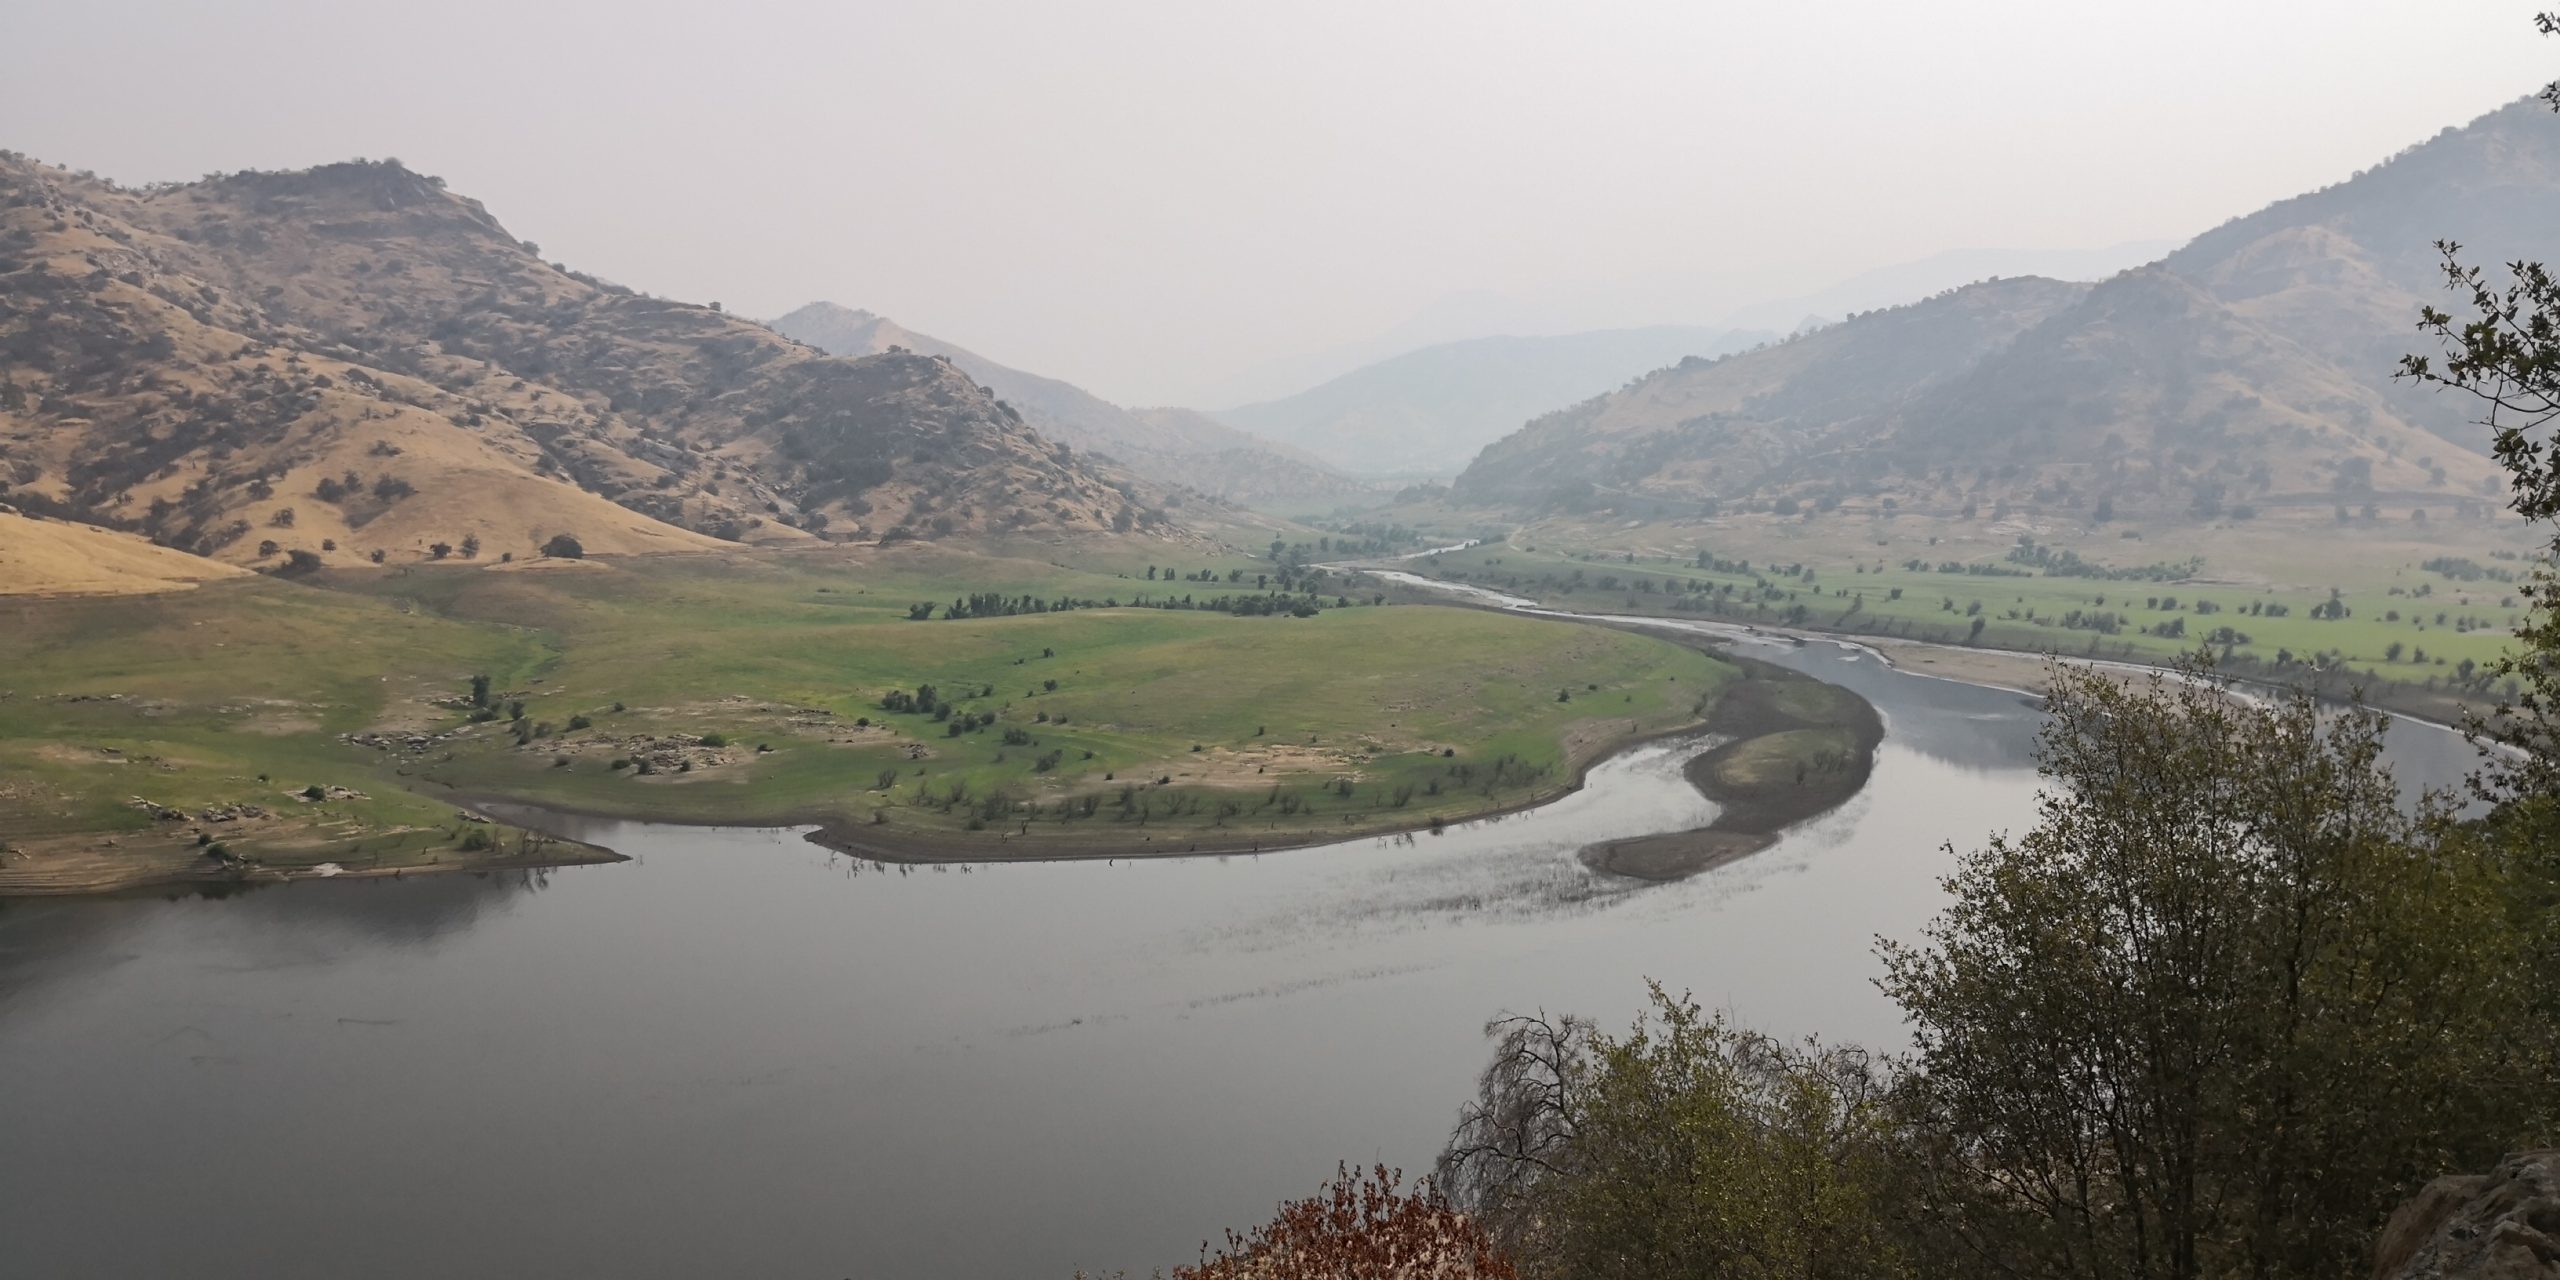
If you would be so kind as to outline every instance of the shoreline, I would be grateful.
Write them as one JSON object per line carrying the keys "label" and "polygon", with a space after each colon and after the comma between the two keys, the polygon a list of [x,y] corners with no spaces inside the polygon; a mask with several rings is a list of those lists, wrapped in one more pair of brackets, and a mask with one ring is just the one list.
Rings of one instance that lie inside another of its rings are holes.
{"label": "shoreline", "polygon": [[[1734,740],[1716,744],[1683,768],[1693,785],[1721,806],[1770,801],[1759,789],[1720,782],[1721,795],[1694,771],[1701,760],[1730,758],[1731,753],[1778,734],[1818,727],[1845,729],[1860,741],[1855,777],[1839,795],[1813,808],[1798,810],[1778,801],[1762,815],[1746,815],[1764,839],[1750,847],[1728,850],[1727,861],[1765,849],[1795,825],[1830,810],[1862,790],[1883,732],[1881,714],[1864,698],[1845,688],[1730,650],[1703,632],[1645,633],[1714,655],[1739,671],[1701,721],[1616,739],[1572,764],[1572,780],[1559,790],[1468,815],[1333,835],[1307,833],[1270,841],[1231,842],[1187,841],[1183,847],[1090,849],[1061,842],[966,852],[950,849],[954,837],[908,833],[887,839],[863,837],[869,827],[819,819],[805,838],[826,848],[879,861],[922,865],[938,863],[1071,861],[1120,858],[1205,857],[1282,851],[1366,839],[1411,835],[1445,825],[1488,820],[1539,807],[1583,790],[1591,769],[1620,754],[1656,742],[1693,735],[1734,736]],[[1825,698],[1846,714],[1846,722],[1813,722],[1738,700],[1745,692],[1798,683],[1827,691]],[[1517,614],[1570,624],[1635,629],[1608,617]],[[1724,839],[1739,833],[1722,815],[1707,830]],[[1040,838],[1016,835],[1002,839],[1026,843]],[[1690,837],[1698,831],[1642,838]]]}
{"label": "shoreline", "polygon": [[326,860],[304,867],[285,868],[254,865],[243,871],[208,861],[191,843],[174,859],[155,851],[150,865],[137,866],[127,862],[103,866],[32,870],[22,864],[32,856],[20,849],[0,857],[0,900],[130,895],[148,892],[260,887],[309,881],[395,879],[416,876],[613,864],[630,860],[619,852],[545,832],[536,832],[551,842],[538,857],[510,851],[493,851],[494,857],[452,849],[455,858],[394,865],[350,867]]}
{"label": "shoreline", "polygon": [[1686,763],[1683,776],[1721,810],[1706,827],[1586,845],[1578,857],[1594,870],[1656,882],[1684,879],[1741,860],[1775,845],[1788,831],[1836,809],[1864,791],[1885,733],[1881,713],[1862,696],[1791,672],[1795,685],[1820,690],[1819,707],[1789,704],[1787,681],[1755,681],[1718,705],[1720,727],[1735,736]]}
{"label": "shoreline", "polygon": [[[877,862],[906,865],[953,865],[1244,856],[1406,836],[1536,809],[1583,790],[1595,767],[1639,747],[1690,737],[1723,737],[1682,766],[1685,778],[1724,811],[1705,828],[1635,837],[1585,849],[1579,856],[1596,871],[1650,881],[1681,878],[1765,850],[1794,827],[1830,811],[1863,791],[1884,732],[1881,712],[1855,692],[1756,658],[1724,651],[1713,636],[1692,632],[1666,638],[1717,654],[1742,671],[1704,719],[1684,725],[1613,739],[1574,762],[1573,779],[1562,787],[1481,811],[1341,833],[1300,831],[1259,838],[1210,831],[1162,840],[1105,829],[1075,836],[1000,834],[990,841],[984,834],[889,831],[829,814],[787,814],[778,819],[746,821],[646,817],[490,795],[456,794],[455,800],[540,830],[546,817],[698,827],[806,828],[800,838],[821,848]],[[1833,731],[1848,735],[1851,759],[1845,769],[1828,770],[1810,789],[1797,779],[1780,786],[1743,780],[1722,771],[1722,766],[1782,735]],[[1775,691],[1790,686],[1818,689],[1828,715],[1781,708]],[[1552,619],[1586,625],[1619,626],[1613,619]]]}
{"label": "shoreline", "polygon": [[1435,828],[1500,818],[1538,808],[1582,791],[1591,770],[1623,753],[1660,742],[1710,733],[1707,720],[1611,739],[1579,759],[1568,759],[1574,771],[1567,784],[1483,810],[1344,832],[1300,831],[1256,839],[1209,828],[1197,837],[1169,839],[1152,848],[1152,837],[1124,843],[1104,825],[1090,835],[946,833],[899,830],[880,832],[876,826],[825,813],[788,813],[772,819],[716,820],[682,816],[658,817],[490,794],[454,793],[454,802],[484,811],[511,811],[509,822],[539,831],[543,815],[607,822],[635,822],[676,827],[778,829],[807,828],[801,838],[820,847],[878,862],[911,865],[1054,862],[1255,855],[1372,839],[1389,839],[1426,833]]}

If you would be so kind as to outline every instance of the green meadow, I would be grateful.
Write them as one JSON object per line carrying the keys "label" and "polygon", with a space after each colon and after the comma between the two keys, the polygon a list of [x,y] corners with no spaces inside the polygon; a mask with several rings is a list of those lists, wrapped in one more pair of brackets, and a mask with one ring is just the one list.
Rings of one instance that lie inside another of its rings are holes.
{"label": "green meadow", "polygon": [[[67,858],[82,864],[78,875],[116,881],[120,863],[147,880],[170,868],[205,872],[214,846],[271,867],[290,870],[328,861],[423,861],[467,839],[450,803],[337,739],[394,718],[423,727],[442,715],[419,700],[440,693],[450,671],[528,667],[541,661],[545,648],[531,632],[450,621],[391,602],[256,578],[167,595],[0,602],[0,850],[0,886],[34,859]],[[159,821],[136,800],[189,812],[246,804],[265,809],[273,819],[219,823]],[[362,793],[360,798],[310,800],[301,793],[313,786]]]}
{"label": "green meadow", "polygon": [[[2526,610],[2519,587],[2530,562],[2490,549],[2453,550],[2397,542],[2359,553],[2351,543],[2320,563],[2294,564],[2113,541],[2009,556],[2015,545],[1942,546],[1913,537],[1884,546],[1779,536],[1783,528],[1692,532],[1677,549],[1622,540],[1540,538],[1533,533],[1416,563],[1418,572],[1510,591],[1576,610],[1687,616],[2020,651],[2159,663],[2204,649],[2241,674],[2352,679],[2411,701],[2450,701],[2489,692],[2482,671],[2502,655]],[[2092,562],[2100,573],[2160,567],[2159,579],[2089,576]]]}
{"label": "green meadow", "polygon": [[[1698,722],[1733,671],[1709,654],[1625,632],[1428,605],[1378,604],[1337,577],[1319,578],[1312,617],[1154,606],[1252,596],[1271,560],[1114,554],[1083,563],[1027,546],[735,554],[341,574],[300,584],[258,579],[154,597],[12,602],[0,641],[0,839],[38,852],[97,837],[166,843],[214,828],[153,818],[134,798],[185,811],[254,802],[278,817],[217,832],[233,851],[279,869],[333,859],[351,868],[397,865],[472,838],[457,805],[505,798],[615,815],[724,823],[823,822],[885,848],[923,841],[945,855],[1016,841],[1066,853],[1152,846],[1248,847],[1423,825],[1559,794],[1613,743]],[[1006,616],[949,616],[972,597],[1038,606]],[[300,799],[312,786],[362,792],[362,798]]]}

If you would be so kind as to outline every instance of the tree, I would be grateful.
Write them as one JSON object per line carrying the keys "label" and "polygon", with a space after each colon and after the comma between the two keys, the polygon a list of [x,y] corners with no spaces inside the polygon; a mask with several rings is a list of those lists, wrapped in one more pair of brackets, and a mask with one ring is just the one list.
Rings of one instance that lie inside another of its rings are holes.
{"label": "tree", "polygon": [[441,560],[447,558],[453,551],[452,545],[445,542],[439,541],[429,545],[430,557],[435,560]]}
{"label": "tree", "polygon": [[584,552],[581,543],[572,534],[562,533],[554,536],[543,545],[542,554],[547,557],[571,559],[583,559]]}
{"label": "tree", "polygon": [[462,541],[460,545],[460,552],[465,559],[476,558],[481,549],[481,543],[475,534],[468,534]]}
{"label": "tree", "polygon": [[[2494,456],[2509,475],[2511,508],[2532,522],[2560,522],[2560,440],[2554,440],[2554,422],[2560,422],[2560,282],[2542,262],[2516,260],[2499,276],[2465,263],[2459,242],[2438,242],[2446,286],[2466,304],[2463,317],[2429,306],[2421,310],[2420,327],[2441,347],[2437,355],[2411,354],[2402,359],[2401,377],[2470,395],[2481,402]],[[2546,561],[2522,589],[2529,615],[2506,654],[2489,668],[2481,688],[2497,683],[2516,691],[2491,711],[2470,715],[2466,726],[2475,737],[2501,745],[2474,781],[2478,794],[2497,803],[2496,820],[2526,858],[2542,885],[2535,891],[2545,909],[2560,903],[2560,607],[2560,580]],[[2542,35],[2560,34],[2560,13],[2544,12],[2534,19]],[[2546,948],[2545,963],[2560,977],[2560,936]],[[2560,81],[2542,91],[2543,101],[2560,111]],[[2554,528],[2551,549],[2560,554],[2560,528]]]}
{"label": "tree", "polygon": [[1379,1165],[1364,1171],[1343,1166],[1315,1196],[1282,1204],[1273,1220],[1242,1236],[1229,1230],[1224,1248],[1212,1256],[1205,1247],[1199,1265],[1174,1269],[1174,1280],[1342,1280],[1395,1277],[1405,1280],[1513,1280],[1518,1273],[1493,1247],[1479,1223],[1459,1212],[1426,1182],[1407,1190],[1400,1172]]}
{"label": "tree", "polygon": [[1498,1049],[1439,1164],[1439,1180],[1529,1276],[1665,1279],[1739,1276],[1890,1278],[1906,1270],[1892,1221],[1894,1144],[1887,1071],[1863,1050],[1786,1043],[1731,1027],[1655,984],[1651,1012],[1622,1038],[1600,1035],[1584,1020],[1512,1016],[1487,1027]]}
{"label": "tree", "polygon": [[1954,899],[1917,948],[1885,943],[1886,988],[1914,1026],[1918,1072],[1909,1089],[1929,1143],[1928,1216],[1985,1271],[2174,1280],[2211,1275],[2317,1276],[2353,1273],[2388,1211],[2444,1167],[2472,1167],[2530,1133],[2548,1088],[2520,1061],[2518,934],[2509,924],[2505,865],[2431,799],[2408,810],[2379,758],[2386,718],[2362,709],[2324,715],[2302,692],[2272,706],[2240,702],[2199,667],[2133,684],[2057,665],[2040,753],[2048,788],[2034,829],[1963,856],[1945,885]]}

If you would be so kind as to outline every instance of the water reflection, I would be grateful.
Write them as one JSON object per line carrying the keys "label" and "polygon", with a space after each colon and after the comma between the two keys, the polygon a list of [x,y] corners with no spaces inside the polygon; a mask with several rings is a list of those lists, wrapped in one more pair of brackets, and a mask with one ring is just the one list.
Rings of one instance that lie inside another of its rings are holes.
{"label": "water reflection", "polygon": [[212,971],[246,974],[283,968],[342,964],[377,949],[430,947],[549,885],[553,871],[538,869],[401,878],[358,878],[294,884],[202,884],[94,898],[0,900],[0,1031],[11,1016],[31,1006],[47,987],[86,978],[136,958],[140,949],[173,936],[219,939],[219,949],[202,954],[198,961]]}

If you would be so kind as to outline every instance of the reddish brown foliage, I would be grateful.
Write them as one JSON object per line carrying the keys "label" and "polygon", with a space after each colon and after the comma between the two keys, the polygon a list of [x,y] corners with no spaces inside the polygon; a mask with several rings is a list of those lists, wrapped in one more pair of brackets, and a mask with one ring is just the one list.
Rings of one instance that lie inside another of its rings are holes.
{"label": "reddish brown foliage", "polygon": [[1200,1265],[1175,1269],[1174,1280],[1516,1280],[1516,1272],[1474,1222],[1458,1211],[1426,1180],[1409,1191],[1402,1188],[1402,1172],[1379,1165],[1363,1172],[1339,1166],[1336,1177],[1313,1197],[1284,1204],[1273,1220],[1242,1237],[1229,1230],[1225,1249],[1212,1256],[1204,1243]]}

